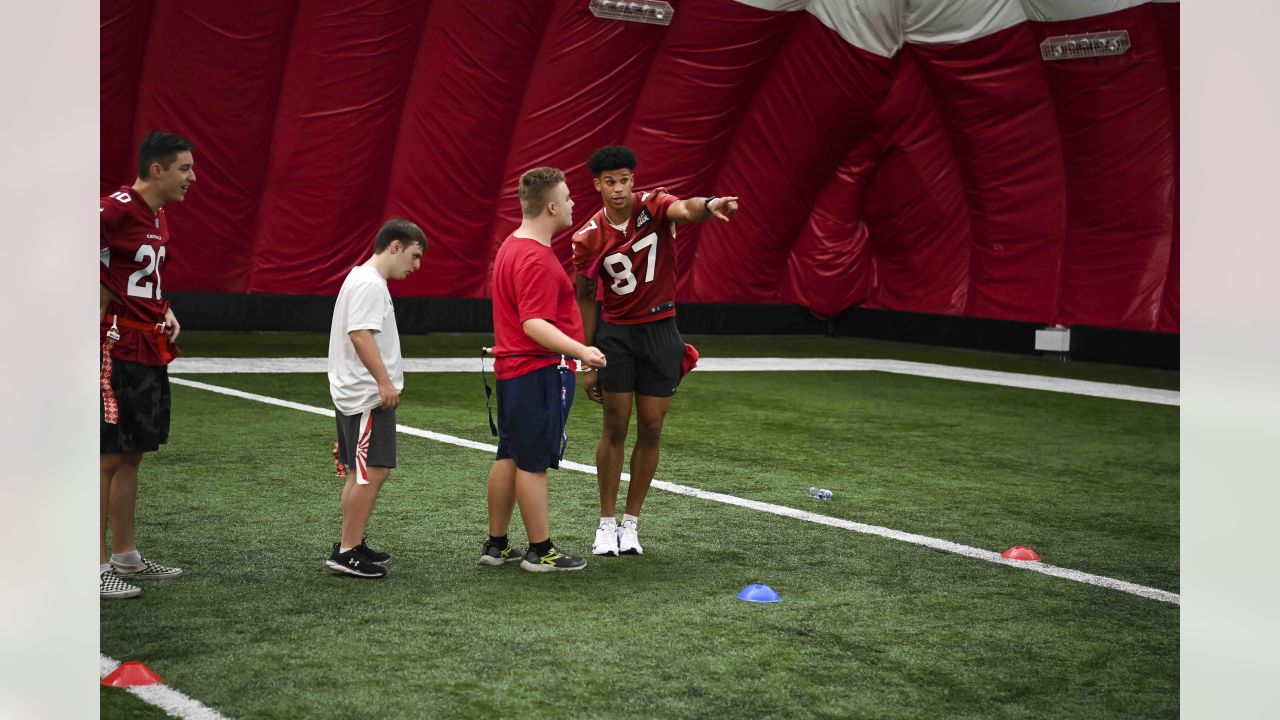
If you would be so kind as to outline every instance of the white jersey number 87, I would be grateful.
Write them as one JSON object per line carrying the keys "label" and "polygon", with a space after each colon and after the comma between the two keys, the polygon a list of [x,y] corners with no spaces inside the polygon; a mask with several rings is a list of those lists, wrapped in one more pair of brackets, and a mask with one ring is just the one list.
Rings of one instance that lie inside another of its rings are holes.
{"label": "white jersey number 87", "polygon": [[[639,284],[633,270],[633,263],[630,256],[622,252],[618,252],[605,257],[603,261],[604,268],[615,281],[609,286],[613,292],[619,295],[627,295],[633,292]],[[643,282],[647,283],[652,281],[654,275],[658,250],[658,234],[654,232],[642,238],[633,244],[631,250],[635,253],[649,248],[646,260],[646,270]]]}

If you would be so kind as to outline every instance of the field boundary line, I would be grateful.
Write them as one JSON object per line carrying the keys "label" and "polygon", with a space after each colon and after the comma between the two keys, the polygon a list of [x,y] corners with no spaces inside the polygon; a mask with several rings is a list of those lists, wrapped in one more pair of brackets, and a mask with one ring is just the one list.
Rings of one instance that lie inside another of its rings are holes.
{"label": "field boundary line", "polygon": [[[228,717],[175,689],[165,684],[150,685],[121,688],[136,696],[145,702],[160,709],[170,716],[187,720],[229,720]],[[100,677],[104,677],[121,665],[119,660],[100,654]]]}
{"label": "field boundary line", "polygon": [[[1180,391],[1091,381],[898,360],[854,358],[720,358],[702,358],[697,367],[698,372],[869,371],[1045,391],[1174,406],[1180,405]],[[257,373],[327,373],[327,358],[179,358],[170,365],[170,374]],[[457,373],[478,371],[478,357],[470,358],[411,358],[403,360],[403,369],[408,372]],[[492,358],[485,361],[485,370],[492,372]]]}
{"label": "field boundary line", "polygon": [[[651,486],[668,492],[727,504],[800,520],[908,543],[1005,566],[1119,591],[1158,601],[1180,605],[1180,594],[1108,577],[1095,575],[1038,561],[1030,562],[1004,559],[999,553],[946,540],[824,515],[786,506],[752,500],[655,479]],[[333,418],[333,410],[181,378],[169,378],[174,384]],[[496,452],[496,445],[469,440],[397,423],[397,431],[404,434],[477,450]],[[561,468],[595,475],[596,467],[571,461],[561,461]],[[624,472],[621,480],[629,482],[629,474]]]}

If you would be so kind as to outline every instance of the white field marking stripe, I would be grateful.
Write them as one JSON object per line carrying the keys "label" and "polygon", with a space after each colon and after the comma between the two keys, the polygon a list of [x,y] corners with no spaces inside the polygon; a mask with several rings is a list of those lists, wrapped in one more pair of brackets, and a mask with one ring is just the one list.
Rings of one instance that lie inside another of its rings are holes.
{"label": "white field marking stripe", "polygon": [[[1021,388],[1176,406],[1180,405],[1180,393],[1176,391],[1046,376],[976,369],[898,360],[849,358],[706,358],[699,361],[697,370],[705,372],[814,371],[873,371]],[[178,358],[169,367],[172,374],[245,373],[327,373],[327,358]],[[475,372],[478,368],[477,358],[420,358],[402,360],[403,369],[408,372]],[[485,359],[485,370],[492,373],[492,359]]]}
{"label": "white field marking stripe", "polygon": [[[1179,594],[1108,577],[1095,575],[1038,561],[1032,562],[1007,560],[998,553],[945,540],[823,515],[785,506],[746,499],[654,479],[651,486],[673,493],[719,502],[810,522],[909,543],[963,556],[1128,593],[1142,597],[1180,605]],[[332,417],[334,411],[223,387],[177,378],[169,378],[172,383],[264,403]],[[497,446],[397,424],[398,432],[454,445],[496,453]],[[561,468],[596,475],[596,467],[567,460],[560,463]],[[629,483],[629,473],[621,473],[621,479]]]}
{"label": "white field marking stripe", "polygon": [[[230,720],[226,716],[190,697],[164,684],[151,685],[122,688],[146,702],[161,709],[170,716],[187,720]],[[100,677],[104,677],[118,667],[122,662],[101,654],[100,665]]]}

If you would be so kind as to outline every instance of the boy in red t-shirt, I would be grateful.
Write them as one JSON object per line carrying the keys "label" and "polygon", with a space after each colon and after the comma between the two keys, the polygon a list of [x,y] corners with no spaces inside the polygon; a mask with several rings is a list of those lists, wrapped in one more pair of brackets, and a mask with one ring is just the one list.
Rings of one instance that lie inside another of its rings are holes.
{"label": "boy in red t-shirt", "polygon": [[[484,543],[480,563],[494,566],[520,560],[522,569],[534,572],[582,570],[586,565],[585,558],[559,553],[549,536],[547,468],[557,468],[563,453],[567,417],[575,389],[575,377],[568,359],[577,358],[593,368],[605,367],[605,357],[598,349],[582,344],[583,333],[573,287],[551,248],[552,235],[572,225],[572,203],[562,170],[544,167],[527,171],[520,178],[519,192],[523,222],[501,245],[494,262],[491,289],[494,321],[499,441],[496,458],[488,478],[489,539]],[[512,511],[518,502],[531,546],[523,555],[509,543],[507,533]]]}

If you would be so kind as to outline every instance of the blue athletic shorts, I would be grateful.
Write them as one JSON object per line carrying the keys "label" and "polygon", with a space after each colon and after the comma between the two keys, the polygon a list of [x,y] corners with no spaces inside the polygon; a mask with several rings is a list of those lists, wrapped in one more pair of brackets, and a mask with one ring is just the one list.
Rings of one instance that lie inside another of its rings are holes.
{"label": "blue athletic shorts", "polygon": [[568,440],[565,432],[567,417],[576,387],[576,377],[571,369],[550,365],[517,377],[497,381],[498,432],[499,442],[496,456],[498,460],[513,459],[520,470],[537,473],[558,467]]}

